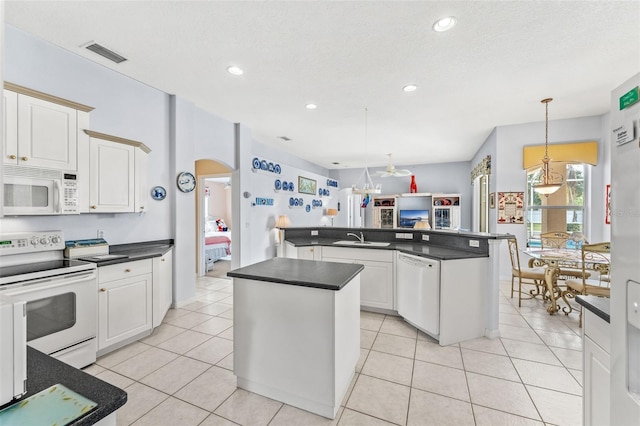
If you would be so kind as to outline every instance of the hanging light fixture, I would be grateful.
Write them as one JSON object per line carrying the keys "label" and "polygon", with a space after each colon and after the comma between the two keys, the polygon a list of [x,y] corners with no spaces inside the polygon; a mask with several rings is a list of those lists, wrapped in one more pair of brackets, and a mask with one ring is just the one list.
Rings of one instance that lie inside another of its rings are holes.
{"label": "hanging light fixture", "polygon": [[[375,185],[373,184],[372,179],[368,170],[367,161],[367,118],[368,110],[366,107],[365,110],[365,167],[363,171],[354,185],[352,185],[352,193],[357,194],[381,194],[381,184]],[[362,180],[363,181],[362,186],[358,186]]]}
{"label": "hanging light fixture", "polygon": [[534,183],[533,188],[537,193],[547,196],[556,192],[563,184],[563,177],[559,174],[551,171],[549,163],[551,160],[548,155],[548,105],[554,98],[544,98],[541,102],[545,104],[545,154],[541,161],[542,161],[542,168],[537,183]]}

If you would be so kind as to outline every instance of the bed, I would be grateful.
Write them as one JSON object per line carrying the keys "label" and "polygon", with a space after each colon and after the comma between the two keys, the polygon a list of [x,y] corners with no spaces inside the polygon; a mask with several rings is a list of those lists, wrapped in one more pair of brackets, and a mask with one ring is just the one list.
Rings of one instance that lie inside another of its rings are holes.
{"label": "bed", "polygon": [[212,231],[205,234],[205,249],[206,271],[209,272],[213,267],[215,262],[220,259],[229,256],[231,253],[231,231]]}

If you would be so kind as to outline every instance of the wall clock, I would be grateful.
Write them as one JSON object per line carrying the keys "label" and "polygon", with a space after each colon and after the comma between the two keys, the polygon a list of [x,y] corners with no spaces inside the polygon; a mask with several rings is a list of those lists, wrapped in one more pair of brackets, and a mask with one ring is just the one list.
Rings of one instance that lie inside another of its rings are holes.
{"label": "wall clock", "polygon": [[196,186],[196,181],[194,175],[189,172],[183,172],[178,175],[177,180],[177,185],[179,190],[186,193],[190,192],[194,190]]}

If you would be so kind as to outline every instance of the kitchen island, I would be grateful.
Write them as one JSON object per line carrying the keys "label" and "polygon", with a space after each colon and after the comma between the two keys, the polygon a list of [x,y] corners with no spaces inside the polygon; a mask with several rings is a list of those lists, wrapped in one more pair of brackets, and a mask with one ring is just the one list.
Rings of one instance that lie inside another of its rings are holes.
{"label": "kitchen island", "polygon": [[276,258],[228,272],[234,283],[234,373],[239,387],[311,412],[334,419],[351,382],[360,353],[360,273],[364,267],[360,265],[281,258]]}

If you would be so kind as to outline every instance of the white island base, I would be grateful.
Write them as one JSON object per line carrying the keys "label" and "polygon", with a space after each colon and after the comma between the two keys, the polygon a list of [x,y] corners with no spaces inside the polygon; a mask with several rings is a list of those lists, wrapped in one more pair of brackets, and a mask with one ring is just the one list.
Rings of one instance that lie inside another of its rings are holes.
{"label": "white island base", "polygon": [[239,278],[234,278],[234,373],[237,377],[238,387],[331,419],[335,418],[352,380],[360,353],[360,274],[339,290],[333,290]]}

